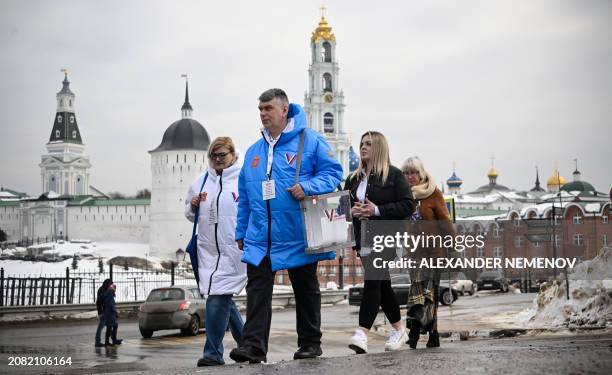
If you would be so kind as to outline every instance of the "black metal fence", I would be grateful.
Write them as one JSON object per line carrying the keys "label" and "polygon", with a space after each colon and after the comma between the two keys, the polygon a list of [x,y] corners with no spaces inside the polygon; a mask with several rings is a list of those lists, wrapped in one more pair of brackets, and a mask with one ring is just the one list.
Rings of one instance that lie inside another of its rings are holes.
{"label": "black metal fence", "polygon": [[24,306],[70,304],[84,304],[96,302],[97,290],[102,284],[105,279],[110,278],[117,285],[116,296],[116,302],[140,301],[146,299],[150,291],[156,288],[170,286],[175,284],[197,286],[195,279],[190,269],[172,266],[170,270],[165,271],[153,270],[113,270],[112,263],[107,272],[91,271],[74,271],[67,267],[65,274],[45,275],[35,275],[26,277],[5,275],[4,269],[0,268],[0,306]]}

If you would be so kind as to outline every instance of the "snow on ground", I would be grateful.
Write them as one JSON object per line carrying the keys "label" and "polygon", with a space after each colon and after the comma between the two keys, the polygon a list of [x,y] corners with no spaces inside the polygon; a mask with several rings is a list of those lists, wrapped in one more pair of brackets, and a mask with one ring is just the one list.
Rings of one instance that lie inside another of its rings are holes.
{"label": "snow on ground", "polygon": [[592,326],[601,327],[612,326],[612,248],[605,247],[593,260],[583,262],[574,268],[573,272],[569,275],[570,297],[568,301],[566,294],[566,280],[555,280],[546,284],[534,300],[534,307],[520,312],[519,319],[531,327],[540,328]]}
{"label": "snow on ground", "polygon": [[[154,263],[154,266],[159,266],[162,261],[171,259],[163,259],[148,255],[150,248],[149,244],[135,243],[108,242],[84,243],[75,243],[67,242],[50,243],[46,243],[29,247],[28,249],[46,249],[44,253],[58,256],[67,255],[71,257],[75,254],[79,256],[77,272],[94,271],[98,269],[98,260],[101,256],[106,270],[108,268],[107,261],[112,258],[117,256],[142,258]],[[65,269],[72,266],[72,258],[57,262],[10,260],[6,259],[0,260],[0,267],[4,268],[5,276],[15,276],[20,277],[61,274],[65,274]],[[4,250],[3,254],[10,255],[14,255],[27,252],[26,248],[18,247],[17,248]]]}

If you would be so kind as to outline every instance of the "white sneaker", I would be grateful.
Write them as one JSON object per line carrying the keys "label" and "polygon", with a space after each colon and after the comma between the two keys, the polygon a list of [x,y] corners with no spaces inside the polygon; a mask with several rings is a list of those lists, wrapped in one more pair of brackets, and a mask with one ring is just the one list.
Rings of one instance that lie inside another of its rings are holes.
{"label": "white sneaker", "polygon": [[367,352],[367,336],[363,330],[359,329],[357,329],[354,334],[351,338],[351,343],[349,344],[349,348],[353,350],[358,354],[362,354]]}
{"label": "white sneaker", "polygon": [[385,344],[385,351],[392,351],[399,350],[403,344],[407,339],[406,329],[395,330],[392,326],[391,328],[388,339]]}

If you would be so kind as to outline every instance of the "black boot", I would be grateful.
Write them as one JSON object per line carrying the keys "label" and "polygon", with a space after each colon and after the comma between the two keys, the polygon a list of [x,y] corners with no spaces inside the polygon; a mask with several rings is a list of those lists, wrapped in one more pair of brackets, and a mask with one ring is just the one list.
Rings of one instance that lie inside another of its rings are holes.
{"label": "black boot", "polygon": [[416,320],[412,320],[412,322],[411,327],[409,332],[407,344],[413,349],[416,349],[418,341],[419,341],[421,330],[421,325],[420,321]]}
{"label": "black boot", "polygon": [[438,331],[436,329],[429,334],[429,338],[427,343],[426,346],[427,348],[431,348],[440,347],[440,343]]}

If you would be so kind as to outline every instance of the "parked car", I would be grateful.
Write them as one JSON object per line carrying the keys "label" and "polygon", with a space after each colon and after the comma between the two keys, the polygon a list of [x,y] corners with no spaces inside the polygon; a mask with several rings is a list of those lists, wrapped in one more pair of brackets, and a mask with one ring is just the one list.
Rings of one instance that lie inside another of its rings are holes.
{"label": "parked car", "polygon": [[189,286],[173,286],[152,290],[144,303],[140,305],[139,312],[139,327],[141,335],[145,338],[150,338],[156,330],[180,329],[182,334],[187,335],[197,335],[200,329],[204,327],[205,317],[205,299],[201,296],[197,287]]}
{"label": "parked car", "polygon": [[[392,287],[395,293],[400,306],[405,306],[407,303],[411,283],[409,274],[396,274],[391,276],[391,281]],[[453,290],[446,286],[441,285],[440,290],[440,302],[444,305],[450,305],[458,298],[458,294],[456,290]],[[349,289],[349,304],[355,306],[359,306],[363,295],[363,284],[359,284]]]}
{"label": "parked car", "polygon": [[478,290],[499,290],[502,292],[508,292],[509,288],[509,279],[505,278],[501,271],[483,271],[479,276],[477,280],[477,286]]}
{"label": "parked car", "polygon": [[471,280],[467,278],[463,272],[442,272],[441,277],[441,285],[449,286],[449,282],[451,288],[463,296],[467,293],[472,296],[476,291],[476,284]]}

